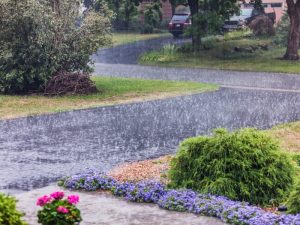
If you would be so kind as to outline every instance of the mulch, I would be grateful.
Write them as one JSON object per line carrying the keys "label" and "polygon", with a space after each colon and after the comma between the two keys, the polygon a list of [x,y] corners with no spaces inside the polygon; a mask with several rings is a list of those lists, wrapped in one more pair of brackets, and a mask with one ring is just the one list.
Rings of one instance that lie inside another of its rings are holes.
{"label": "mulch", "polygon": [[152,180],[159,181],[163,183],[167,183],[167,171],[169,170],[170,166],[170,162],[172,158],[172,156],[168,155],[169,156],[164,156],[156,159],[140,161],[138,162],[126,163],[118,166],[112,169],[108,174],[110,176],[114,178],[120,182],[130,181],[132,182],[136,182],[144,180]]}

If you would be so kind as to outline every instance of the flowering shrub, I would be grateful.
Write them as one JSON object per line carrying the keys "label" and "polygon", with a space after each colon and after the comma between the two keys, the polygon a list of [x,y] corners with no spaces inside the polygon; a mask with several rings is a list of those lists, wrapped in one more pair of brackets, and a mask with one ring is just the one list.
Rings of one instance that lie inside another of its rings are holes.
{"label": "flowering shrub", "polygon": [[229,224],[242,225],[300,225],[300,214],[294,215],[280,215],[265,211],[258,207],[250,205],[249,203],[236,201],[231,200],[225,197],[205,194],[200,194],[194,191],[185,189],[179,190],[168,190],[162,183],[151,181],[144,181],[136,183],[127,182],[123,183],[119,183],[113,179],[104,175],[99,174],[90,170],[89,172],[68,177],[62,183],[63,186],[67,188],[74,189],[91,190],[89,185],[90,181],[96,179],[101,181],[103,185],[96,185],[91,189],[98,190],[110,190],[114,195],[125,198],[125,199],[133,202],[156,203],[162,208],[170,210],[185,212],[189,212],[201,215],[216,217]]}
{"label": "flowering shrub", "polygon": [[81,218],[79,209],[75,206],[79,201],[79,197],[75,195],[71,195],[64,199],[64,192],[55,192],[49,195],[45,195],[39,198],[38,199],[36,204],[44,208],[38,212],[38,222],[44,225],[52,225],[56,224],[63,225],[74,225],[78,223],[82,220]]}

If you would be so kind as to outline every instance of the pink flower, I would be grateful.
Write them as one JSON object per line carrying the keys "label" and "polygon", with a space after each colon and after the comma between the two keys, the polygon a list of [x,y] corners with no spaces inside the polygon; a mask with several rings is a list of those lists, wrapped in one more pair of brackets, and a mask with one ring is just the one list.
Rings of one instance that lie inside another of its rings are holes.
{"label": "pink flower", "polygon": [[45,205],[51,201],[51,197],[50,197],[46,195],[43,196],[39,198],[38,199],[36,203],[36,205],[43,207]]}
{"label": "pink flower", "polygon": [[68,212],[70,211],[66,208],[62,206],[58,206],[57,208],[57,212],[64,214],[70,213]]}
{"label": "pink flower", "polygon": [[71,204],[75,204],[74,205],[78,203],[79,201],[79,196],[75,195],[69,195],[71,196],[67,196],[69,197],[67,198],[69,203]]}
{"label": "pink flower", "polygon": [[58,200],[62,199],[64,196],[64,192],[55,192],[50,195],[53,199]]}

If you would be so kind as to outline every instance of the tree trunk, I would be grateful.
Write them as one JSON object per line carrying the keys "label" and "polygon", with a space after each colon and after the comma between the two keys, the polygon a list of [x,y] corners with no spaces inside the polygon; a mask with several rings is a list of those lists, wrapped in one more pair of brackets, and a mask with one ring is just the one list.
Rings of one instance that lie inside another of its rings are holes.
{"label": "tree trunk", "polygon": [[129,3],[125,3],[125,4],[124,8],[125,7],[124,11],[126,12],[124,12],[125,14],[124,24],[124,28],[127,32],[129,30],[130,14],[130,10],[128,4],[131,4]]}
{"label": "tree trunk", "polygon": [[171,5],[172,11],[172,15],[176,14],[175,13],[175,11],[177,4],[176,0],[169,0],[169,2]]}
{"label": "tree trunk", "polygon": [[299,53],[298,53],[300,37],[300,0],[298,0],[295,4],[294,0],[287,0],[288,8],[288,12],[287,10],[290,20],[290,29],[289,33],[287,49],[285,55],[284,54],[284,59],[291,60],[298,60],[299,58]]}
{"label": "tree trunk", "polygon": [[196,23],[195,18],[199,11],[199,4],[198,0],[188,0],[188,4],[190,8],[192,19],[192,42],[194,50],[197,50],[199,45],[201,44],[201,39],[193,27],[194,27]]}

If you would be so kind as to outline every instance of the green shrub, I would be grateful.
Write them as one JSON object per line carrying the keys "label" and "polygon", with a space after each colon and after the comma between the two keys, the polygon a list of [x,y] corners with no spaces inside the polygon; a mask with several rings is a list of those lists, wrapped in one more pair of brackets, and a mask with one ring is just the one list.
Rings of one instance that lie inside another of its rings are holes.
{"label": "green shrub", "polygon": [[42,35],[46,32],[44,25],[48,23],[47,17],[42,17],[42,9],[40,4],[32,0],[27,0],[17,1],[13,0],[11,1],[1,1],[0,4],[0,82],[0,93],[14,93],[18,94],[32,91],[36,91],[43,85],[53,72],[54,68],[49,64],[48,57],[50,46],[48,42],[42,43],[46,36]]}
{"label": "green shrub", "polygon": [[299,167],[300,167],[300,154],[295,154],[292,156],[294,161],[296,162]]}
{"label": "green shrub", "polygon": [[185,140],[181,145],[176,157],[171,161],[170,180],[170,186],[180,188],[191,188],[199,191],[202,193],[208,193],[226,196],[234,200],[246,201],[256,204],[267,204],[271,201],[279,201],[290,188],[293,182],[294,168],[289,158],[281,152],[278,144],[269,136],[260,131],[253,129],[243,129],[230,133],[223,129],[217,129],[212,137],[204,136],[196,137]]}
{"label": "green shrub", "polygon": [[253,36],[253,32],[248,28],[246,28],[244,29],[238,30],[225,33],[224,36],[224,40],[226,41],[233,40],[237,40],[245,38],[248,38]]}
{"label": "green shrub", "polygon": [[0,193],[0,224],[3,225],[26,225],[26,223],[21,220],[21,218],[23,215],[23,214],[17,211],[16,208],[16,200],[12,197],[10,197],[6,195]]}
{"label": "green shrub", "polygon": [[177,51],[181,53],[190,53],[194,51],[192,43],[186,43],[178,47]]}
{"label": "green shrub", "polygon": [[168,55],[172,56],[170,55],[175,55],[177,51],[177,49],[175,45],[171,44],[168,44],[164,46],[163,49],[163,53],[164,55]]}
{"label": "green shrub", "polygon": [[140,60],[143,62],[158,62],[161,56],[161,53],[156,51],[152,51],[154,52],[150,52],[145,54],[140,57]]}
{"label": "green shrub", "polygon": [[[58,72],[74,72],[78,71],[89,72],[93,69],[90,66],[90,55],[106,44],[110,43],[110,23],[111,13],[103,4],[103,9],[100,14],[93,11],[88,11],[84,16],[79,13],[79,1],[75,2],[67,0],[62,0],[55,3],[51,1],[27,0],[0,1],[0,93],[11,94],[24,94],[43,90],[45,83]],[[60,4],[54,7],[53,4]]]}
{"label": "green shrub", "polygon": [[156,28],[159,26],[161,14],[160,7],[160,2],[156,1],[154,1],[154,2],[146,7],[144,14],[144,24],[141,31],[143,33],[153,33],[155,28]]}
{"label": "green shrub", "polygon": [[148,53],[147,53],[142,56],[141,56],[140,60],[144,62],[168,62],[175,61],[177,58],[177,48],[175,45],[169,44],[167,45],[165,45],[161,51],[155,51]]}
{"label": "green shrub", "polygon": [[289,17],[287,13],[285,13],[276,27],[276,34],[274,39],[274,43],[280,46],[287,46],[288,37],[289,33],[290,23]]}
{"label": "green shrub", "polygon": [[201,42],[202,46],[205,50],[207,50],[215,48],[217,42],[220,42],[221,40],[219,36],[207,36],[209,37],[202,38]]}
{"label": "green shrub", "polygon": [[296,184],[293,191],[290,194],[287,201],[288,213],[295,214],[300,213],[300,179]]}

